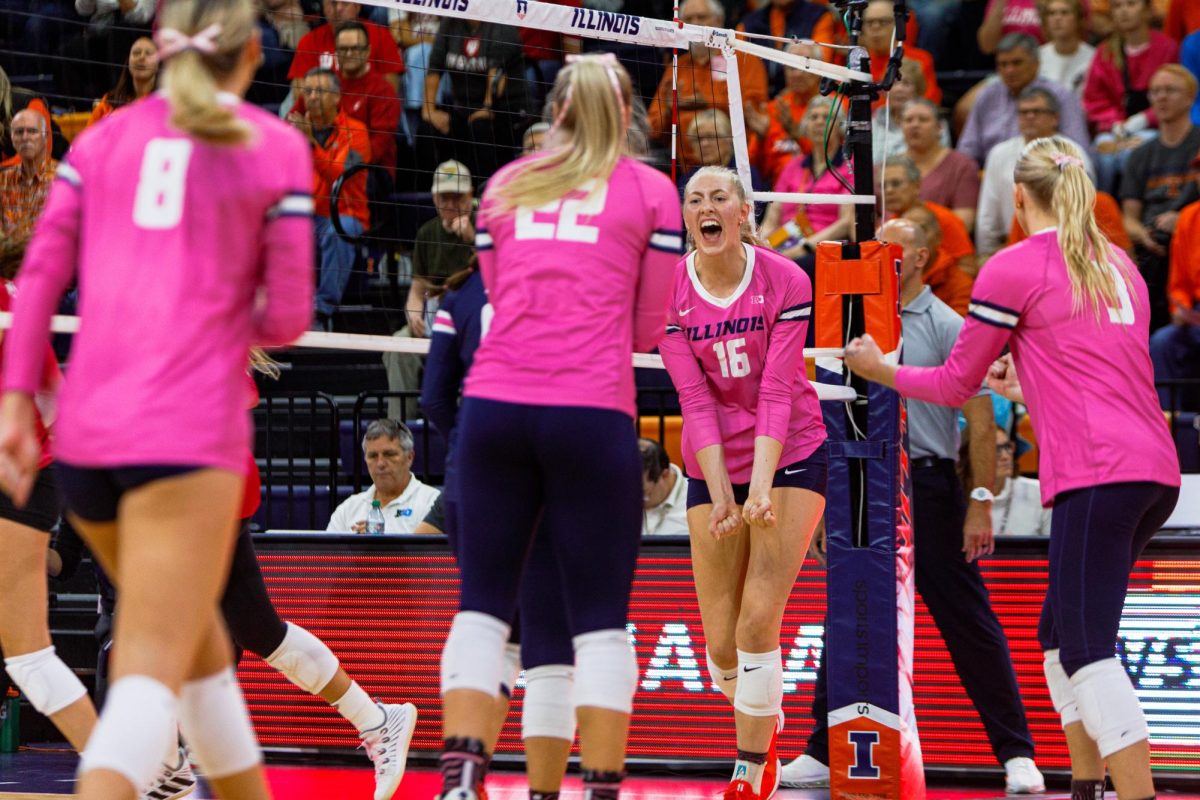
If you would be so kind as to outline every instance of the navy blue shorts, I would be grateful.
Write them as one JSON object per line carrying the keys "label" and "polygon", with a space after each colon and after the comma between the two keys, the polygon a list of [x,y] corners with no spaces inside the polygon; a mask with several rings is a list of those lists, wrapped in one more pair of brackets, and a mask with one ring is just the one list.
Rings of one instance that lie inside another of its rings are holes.
{"label": "navy blue shorts", "polygon": [[1038,628],[1039,642],[1043,650],[1059,649],[1063,668],[1069,676],[1088,664],[1113,657],[1130,574],[1147,543],[1168,519],[1178,500],[1179,488],[1152,482],[1125,482],[1088,487],[1059,493],[1054,499],[1049,554],[1049,584]]}
{"label": "navy blue shorts", "polygon": [[94,468],[76,467],[58,461],[56,467],[67,509],[80,519],[91,522],[110,522],[116,519],[119,503],[124,494],[154,481],[178,476],[201,470],[200,466],[168,465],[145,465],[111,468]]}
{"label": "navy blue shorts", "polygon": [[[771,488],[797,488],[810,490],[822,496],[826,495],[828,472],[827,448],[823,444],[806,459],[778,468],[775,472]],[[690,509],[698,505],[712,504],[712,500],[704,478],[696,478],[688,475],[686,508]],[[736,504],[742,505],[747,501],[749,489],[749,482],[732,485]]]}
{"label": "navy blue shorts", "polygon": [[[527,559],[518,601],[519,612],[509,622],[511,626],[509,641],[520,645],[522,666],[526,669],[549,665],[574,664],[573,642],[567,617],[566,604],[552,547],[543,525],[539,527]],[[434,509],[425,519],[446,534],[452,552],[457,558],[458,548],[459,509],[458,482],[453,449],[446,460],[443,490],[433,508],[441,508],[438,519],[432,520]]]}
{"label": "navy blue shorts", "polygon": [[571,636],[625,626],[642,525],[641,462],[632,418],[620,411],[577,407],[535,406],[469,398],[462,405],[455,452],[457,489],[453,493],[462,588],[459,608],[512,621],[521,591],[522,575],[540,566],[531,554],[537,537],[548,539],[543,583],[558,582],[562,597],[560,609],[522,611],[523,640],[530,641],[537,617],[565,609]]}

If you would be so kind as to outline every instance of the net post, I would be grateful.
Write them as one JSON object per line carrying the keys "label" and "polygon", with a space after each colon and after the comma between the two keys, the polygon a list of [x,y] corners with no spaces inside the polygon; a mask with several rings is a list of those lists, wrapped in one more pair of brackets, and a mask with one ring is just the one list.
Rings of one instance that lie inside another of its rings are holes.
{"label": "net post", "polygon": [[[819,364],[819,379],[849,385],[859,398],[842,409],[825,409],[829,437],[830,487],[826,510],[828,560],[827,675],[840,677],[828,685],[830,793],[833,799],[870,797],[891,800],[914,800],[925,797],[923,766],[912,701],[913,577],[911,512],[905,404],[896,392],[848,373],[840,362]],[[818,346],[838,346],[868,332],[897,359],[901,348],[898,273],[900,248],[875,242],[877,218],[874,204],[855,207],[856,242],[821,243],[816,254]],[[843,88],[849,101],[846,149],[854,162],[854,194],[875,195],[871,129],[872,103],[894,80],[903,51],[904,1],[896,0],[897,46],[881,84],[851,81]],[[846,12],[851,46],[848,67],[870,74],[870,54],[858,44],[866,0],[835,0]],[[830,81],[822,81],[822,93],[831,91]]]}

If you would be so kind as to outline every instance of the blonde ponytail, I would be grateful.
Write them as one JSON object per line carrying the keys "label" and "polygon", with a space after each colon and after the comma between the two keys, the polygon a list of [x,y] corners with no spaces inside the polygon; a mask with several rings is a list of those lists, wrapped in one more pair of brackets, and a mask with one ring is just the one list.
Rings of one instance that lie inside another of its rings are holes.
{"label": "blonde ponytail", "polygon": [[536,208],[558,199],[592,179],[607,180],[627,147],[626,118],[632,107],[632,87],[627,71],[610,55],[577,58],[560,71],[550,95],[550,107],[555,115],[554,127],[550,134],[554,142],[543,154],[525,164],[495,192],[497,212],[509,210],[519,206]]}
{"label": "blonde ponytail", "polygon": [[1014,172],[1014,180],[1025,188],[1039,206],[1056,214],[1058,241],[1072,285],[1073,313],[1080,314],[1086,302],[1099,319],[1105,308],[1120,305],[1115,279],[1118,275],[1129,285],[1129,279],[1120,260],[1113,257],[1114,247],[1097,224],[1094,215],[1096,191],[1085,169],[1081,151],[1073,142],[1061,136],[1036,139],[1025,146]]}
{"label": "blonde ponytail", "polygon": [[[685,201],[695,182],[699,179],[706,176],[712,176],[726,181],[734,194],[738,197],[740,205],[745,206],[748,202],[751,205],[747,220],[740,226],[739,235],[741,242],[755,246],[768,247],[768,243],[760,237],[754,224],[754,213],[753,204],[749,195],[737,172],[727,167],[717,166],[705,166],[698,169],[689,179],[684,188],[683,196]],[[692,233],[689,229],[686,235],[686,249],[690,251],[695,249],[695,243]]]}
{"label": "blonde ponytail", "polygon": [[[234,72],[255,29],[255,10],[250,0],[167,0],[160,13],[158,42],[164,58],[163,85],[172,110],[170,121],[174,127],[204,142],[219,145],[245,144],[252,136],[252,128],[231,107],[221,103],[218,97],[218,82]],[[185,43],[163,44],[167,33],[178,38],[205,36],[211,32],[210,51]]]}

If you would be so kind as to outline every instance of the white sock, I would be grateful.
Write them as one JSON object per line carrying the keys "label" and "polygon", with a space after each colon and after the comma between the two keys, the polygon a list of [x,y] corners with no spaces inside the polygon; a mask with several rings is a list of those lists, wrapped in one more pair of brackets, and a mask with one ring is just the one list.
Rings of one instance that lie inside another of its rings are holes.
{"label": "white sock", "polygon": [[379,727],[386,721],[386,715],[383,710],[356,682],[352,681],[346,692],[336,701],[332,704],[337,711],[361,733],[367,730]]}

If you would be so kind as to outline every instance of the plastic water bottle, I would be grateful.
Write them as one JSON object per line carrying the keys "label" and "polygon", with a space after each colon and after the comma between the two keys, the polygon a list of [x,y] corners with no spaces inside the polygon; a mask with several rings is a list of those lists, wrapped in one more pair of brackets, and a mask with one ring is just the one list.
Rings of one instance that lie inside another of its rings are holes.
{"label": "plastic water bottle", "polygon": [[381,502],[378,500],[374,500],[368,513],[366,523],[366,530],[368,534],[381,535],[385,533],[385,519],[381,507]]}

